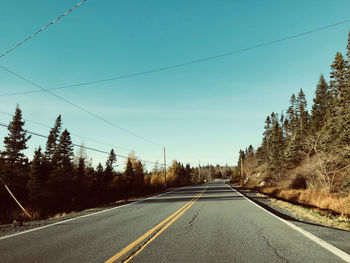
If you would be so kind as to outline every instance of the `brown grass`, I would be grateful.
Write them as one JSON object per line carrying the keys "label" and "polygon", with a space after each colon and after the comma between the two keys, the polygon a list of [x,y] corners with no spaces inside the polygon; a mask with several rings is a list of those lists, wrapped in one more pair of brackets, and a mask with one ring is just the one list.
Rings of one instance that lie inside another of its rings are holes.
{"label": "brown grass", "polygon": [[334,215],[331,213],[324,211],[320,211],[319,209],[311,208],[307,208],[299,205],[295,205],[288,202],[283,201],[271,198],[270,199],[273,204],[277,206],[287,210],[292,213],[294,217],[302,221],[306,219],[312,220],[314,222],[324,225],[336,228],[345,230],[350,231],[350,218],[342,215]]}
{"label": "brown grass", "polygon": [[325,192],[313,190],[305,189],[307,190],[299,190],[293,189],[287,190],[279,189],[275,187],[266,188],[260,189],[261,192],[283,200],[288,201],[292,203],[298,204],[315,207],[322,209],[328,210],[336,213],[350,216],[350,193],[346,196],[342,196],[338,194],[329,194]]}

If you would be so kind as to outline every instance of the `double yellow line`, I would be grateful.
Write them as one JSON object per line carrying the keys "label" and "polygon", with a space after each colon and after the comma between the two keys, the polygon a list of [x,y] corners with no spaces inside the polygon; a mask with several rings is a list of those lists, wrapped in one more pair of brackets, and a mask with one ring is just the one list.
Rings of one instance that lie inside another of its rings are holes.
{"label": "double yellow line", "polygon": [[[141,245],[138,249],[122,262],[128,262],[134,257],[138,254],[150,243],[155,239],[166,229],[172,224],[192,206],[204,193],[208,187],[208,185],[205,189],[198,194],[190,201],[178,210],[163,221],[156,226],[151,229],[146,233],[127,246],[108,260],[105,262],[108,263],[116,262],[116,261],[124,256],[129,252],[136,246],[147,238],[150,238],[145,243]],[[155,233],[152,237],[152,235],[155,231]]]}

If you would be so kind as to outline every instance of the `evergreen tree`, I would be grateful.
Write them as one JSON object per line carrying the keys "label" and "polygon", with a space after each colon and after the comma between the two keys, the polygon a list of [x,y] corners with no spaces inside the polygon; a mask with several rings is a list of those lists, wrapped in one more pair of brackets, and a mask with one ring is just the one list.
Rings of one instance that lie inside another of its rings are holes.
{"label": "evergreen tree", "polygon": [[111,180],[113,178],[114,164],[117,160],[116,155],[113,149],[110,152],[109,156],[106,162],[106,167],[105,172],[106,180]]}
{"label": "evergreen tree", "polygon": [[[271,121],[270,116],[267,116],[266,120],[265,121],[265,127],[264,125],[265,130],[263,134],[263,138],[261,147],[259,149],[257,156],[260,161],[260,162],[264,162],[268,161],[268,154],[270,146],[270,142],[271,130]],[[240,172],[240,164],[238,164],[238,168]],[[241,155],[241,153],[239,154]],[[239,157],[241,158],[241,156]]]}
{"label": "evergreen tree", "polygon": [[332,63],[331,68],[330,79],[331,77],[330,86],[331,90],[334,104],[332,106],[338,107],[345,102],[343,101],[344,91],[346,87],[346,76],[347,64],[344,58],[340,52],[337,52],[335,58],[334,62]]}
{"label": "evergreen tree", "polygon": [[191,177],[191,168],[189,163],[186,163],[185,170],[186,174],[190,177]]}
{"label": "evergreen tree", "polygon": [[101,163],[99,163],[96,169],[97,172],[99,176],[102,176],[103,174],[103,167]]}
{"label": "evergreen tree", "polygon": [[271,138],[269,156],[269,168],[272,170],[277,170],[281,168],[284,160],[283,155],[284,150],[285,152],[285,143],[282,129],[279,123],[275,118],[272,123]]}
{"label": "evergreen tree", "polygon": [[350,62],[350,32],[349,30],[348,37],[347,50],[347,54],[348,62]]}
{"label": "evergreen tree", "polygon": [[286,124],[287,124],[285,128],[288,135],[289,136],[296,131],[298,121],[297,110],[297,100],[294,94],[293,93],[290,99],[290,105],[287,111],[287,117],[286,119],[288,120]]}
{"label": "evergreen tree", "polygon": [[314,133],[320,131],[321,129],[324,125],[326,118],[327,108],[329,101],[329,87],[323,75],[321,75],[318,83],[316,88],[315,97],[313,100],[314,103],[312,107],[311,122],[311,131]]}
{"label": "evergreen tree", "polygon": [[296,135],[292,135],[290,139],[289,141],[288,139],[288,144],[285,151],[284,156],[284,166],[285,168],[290,169],[294,168],[301,160],[302,159],[302,155],[300,151],[300,146],[296,138],[298,137]]}
{"label": "evergreen tree", "polygon": [[304,137],[307,135],[309,128],[309,115],[307,109],[307,104],[306,100],[305,95],[302,89],[300,89],[297,99],[297,105],[296,110],[299,122],[298,125],[297,132],[298,130],[300,134],[299,135],[300,137]]}
{"label": "evergreen tree", "polygon": [[350,89],[350,30],[348,36],[347,53],[347,62],[346,60],[347,64],[346,79],[347,85],[347,89]]}
{"label": "evergreen tree", "polygon": [[133,165],[135,177],[135,182],[136,188],[141,189],[144,187],[144,169],[142,164],[141,161],[136,160]]}
{"label": "evergreen tree", "polygon": [[27,135],[27,131],[23,127],[25,123],[22,119],[22,112],[17,104],[13,118],[8,127],[9,134],[4,139],[5,150],[3,153],[3,155],[7,165],[12,168],[17,167],[19,168],[24,166],[27,162],[27,159],[23,153],[23,150],[27,149],[27,144],[26,146],[27,141],[32,137]]}
{"label": "evergreen tree", "polygon": [[252,145],[249,145],[248,149],[247,150],[247,156],[250,157],[254,156],[254,149]]}
{"label": "evergreen tree", "polygon": [[43,186],[41,178],[42,177],[43,163],[43,156],[41,152],[41,147],[40,147],[34,152],[34,157],[32,161],[29,175],[29,179],[27,184],[28,194],[30,200],[35,201],[38,199],[40,193]]}
{"label": "evergreen tree", "polygon": [[65,170],[72,170],[72,160],[74,155],[73,150],[73,145],[71,140],[70,133],[69,133],[66,128],[61,135],[59,143],[55,152],[52,159],[53,161],[57,166],[57,168],[61,168]]}
{"label": "evergreen tree", "polygon": [[78,164],[77,176],[79,180],[83,180],[81,179],[84,178],[85,174],[85,159],[83,157],[79,157]]}
{"label": "evergreen tree", "polygon": [[177,179],[177,182],[182,185],[188,184],[190,181],[190,177],[188,177],[184,167],[182,163],[176,162],[175,170],[174,173]]}
{"label": "evergreen tree", "polygon": [[45,197],[50,205],[51,209],[58,210],[76,209],[75,199],[77,195],[77,185],[74,179],[74,174],[72,162],[73,156],[73,145],[71,141],[70,133],[65,129],[61,134],[59,143],[55,152],[52,158],[52,162],[56,164],[54,170],[50,174],[45,193]]}
{"label": "evergreen tree", "polygon": [[131,162],[130,157],[129,159],[128,157],[125,171],[124,175],[125,174],[127,182],[129,186],[133,186],[134,185],[135,175],[134,169]]}
{"label": "evergreen tree", "polygon": [[104,170],[102,165],[103,164],[99,163],[96,168],[95,177],[95,181],[94,192],[98,195],[104,194],[102,193],[105,189],[107,187],[104,182],[105,182]]}
{"label": "evergreen tree", "polygon": [[338,52],[332,65],[331,66],[331,73],[330,75],[331,79],[330,84],[331,96],[328,104],[327,121],[323,130],[323,145],[325,150],[329,152],[340,153],[342,154],[344,158],[350,158],[350,154],[349,149],[345,147],[350,144],[350,111],[349,107],[350,103],[350,89],[346,83],[346,75],[347,63],[344,59],[341,53]]}
{"label": "evergreen tree", "polygon": [[47,162],[52,162],[53,157],[57,149],[57,148],[59,141],[60,134],[62,123],[61,119],[61,115],[59,115],[56,119],[54,127],[51,129],[47,140],[46,145],[45,157]]}

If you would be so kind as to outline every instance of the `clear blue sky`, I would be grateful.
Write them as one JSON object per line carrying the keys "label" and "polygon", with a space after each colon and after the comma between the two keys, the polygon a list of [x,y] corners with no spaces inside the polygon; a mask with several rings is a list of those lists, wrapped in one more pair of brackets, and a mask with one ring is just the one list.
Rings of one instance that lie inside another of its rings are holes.
{"label": "clear blue sky", "polygon": [[[324,73],[328,79],[329,67],[337,51],[344,52],[350,23],[296,39],[199,64],[132,78],[56,91],[57,94],[125,128],[167,147],[169,161],[174,159],[196,165],[199,159],[203,163],[236,165],[239,150],[251,144],[255,147],[260,145],[265,117],[273,111],[279,112],[287,107],[290,96],[301,88],[305,91],[310,106],[319,74]],[[80,7],[16,50],[0,60],[0,64],[48,88],[122,75],[180,63],[251,46],[306,31],[350,18],[350,0],[275,1],[270,0],[210,1],[123,1],[89,0]],[[23,108],[23,117],[52,126],[58,114],[62,114],[64,127],[73,133],[111,144],[119,154],[127,154],[132,148],[141,159],[154,161],[162,159],[162,148],[148,143],[107,125],[45,93],[35,93],[8,97],[0,97],[0,110],[13,113],[17,102]],[[0,5],[0,54],[79,2],[70,0],[52,1],[13,1],[1,0]],[[0,94],[37,89],[22,81],[0,70]],[[78,144],[84,141],[87,146],[109,151],[112,147],[73,136],[73,141]],[[26,122],[27,130],[47,134],[50,129]],[[45,139],[33,138],[30,142],[30,154],[36,146],[45,145]],[[104,162],[107,156],[91,152],[86,152],[96,162]],[[0,121],[8,123],[11,118],[0,113]],[[0,128],[1,142],[7,133],[6,129]]]}

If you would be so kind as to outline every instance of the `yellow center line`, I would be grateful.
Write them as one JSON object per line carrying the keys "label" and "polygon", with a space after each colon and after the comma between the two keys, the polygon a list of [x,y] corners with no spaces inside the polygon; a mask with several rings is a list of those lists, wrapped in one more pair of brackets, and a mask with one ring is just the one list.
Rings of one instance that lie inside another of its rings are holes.
{"label": "yellow center line", "polygon": [[[204,191],[206,191],[207,187],[202,191],[202,192],[198,194],[190,201],[163,221],[143,235],[127,246],[122,250],[106,261],[105,263],[110,263],[114,262],[119,259],[127,253],[137,245],[151,235],[152,233],[166,224],[171,220],[173,223],[179,216],[176,215],[183,214],[182,211],[187,211],[188,208],[193,205],[193,204],[199,197],[203,195]],[[173,220],[171,219],[175,218],[175,216],[177,218]]]}
{"label": "yellow center line", "polygon": [[183,210],[169,222],[154,235],[144,244],[133,254],[122,263],[126,263],[130,261],[137,255],[149,244],[154,240],[164,231],[172,224],[189,209],[204,193],[206,189],[192,202],[192,203]]}

